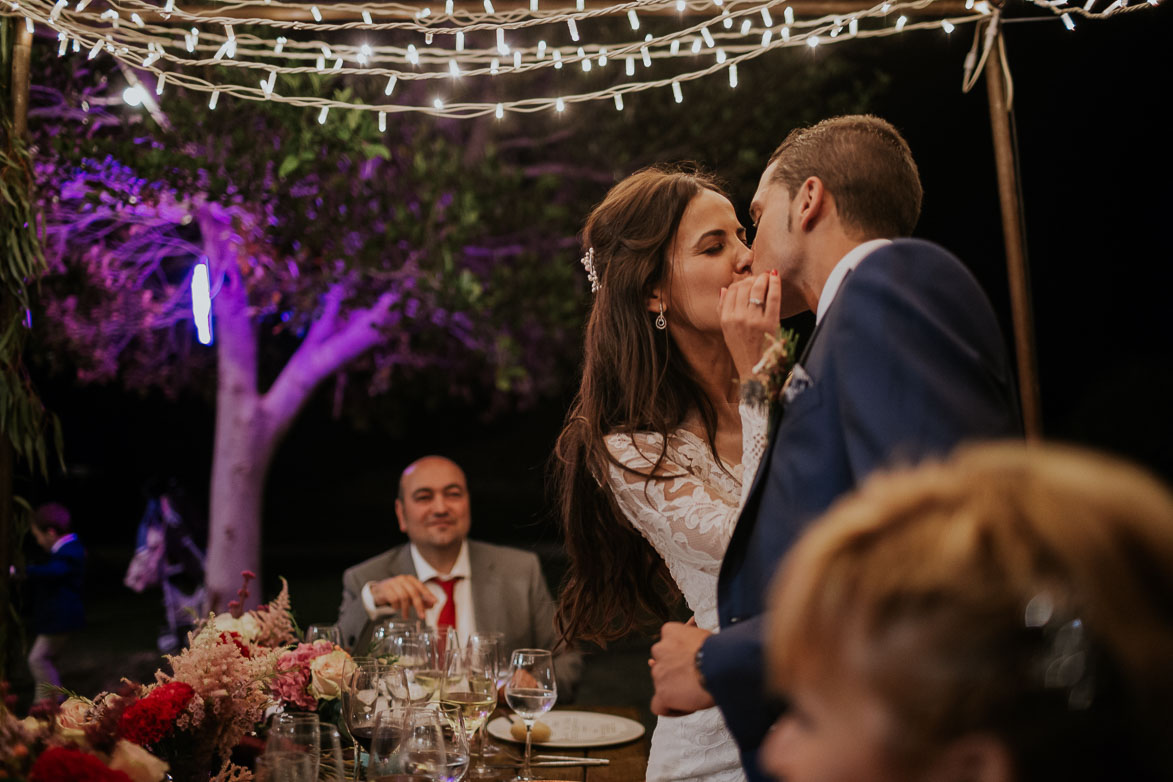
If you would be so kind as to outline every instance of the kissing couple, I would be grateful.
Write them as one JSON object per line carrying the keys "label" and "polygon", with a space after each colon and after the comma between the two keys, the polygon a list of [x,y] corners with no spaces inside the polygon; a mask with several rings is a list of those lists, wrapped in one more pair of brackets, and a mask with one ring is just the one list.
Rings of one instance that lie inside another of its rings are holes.
{"label": "kissing couple", "polygon": [[[694,617],[687,623],[665,622],[650,662],[655,691],[651,709],[660,716],[651,744],[647,780],[759,780],[756,749],[785,710],[770,690],[763,659],[763,615],[770,582],[780,560],[810,522],[879,467],[945,454],[963,441],[1014,436],[1022,431],[1011,366],[994,312],[974,276],[945,248],[909,237],[919,216],[923,189],[908,144],[891,124],[873,116],[841,116],[790,133],[768,160],[748,210],[756,230],[752,249],[729,197],[712,178],[689,169],[661,166],[641,170],[615,185],[587,219],[582,238],[594,298],[586,328],[582,382],[556,446],[552,468],[570,566],[557,617],[564,636],[601,642],[620,637],[653,619],[666,620],[675,595],[682,595]],[[799,351],[778,322],[810,310],[817,322],[785,384],[777,382]]]}

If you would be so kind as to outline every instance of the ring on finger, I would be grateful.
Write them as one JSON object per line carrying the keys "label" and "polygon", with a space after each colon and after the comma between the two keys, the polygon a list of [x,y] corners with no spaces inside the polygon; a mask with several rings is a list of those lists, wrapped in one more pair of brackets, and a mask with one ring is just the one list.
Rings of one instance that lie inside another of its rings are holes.
{"label": "ring on finger", "polygon": [[754,297],[748,299],[749,304],[760,306],[764,303],[762,299]]}

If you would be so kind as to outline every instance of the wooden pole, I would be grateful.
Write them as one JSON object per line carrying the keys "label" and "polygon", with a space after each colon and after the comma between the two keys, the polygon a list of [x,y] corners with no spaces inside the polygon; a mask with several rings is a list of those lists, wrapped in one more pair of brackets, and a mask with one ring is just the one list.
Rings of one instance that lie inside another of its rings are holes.
{"label": "wooden pole", "polygon": [[27,127],[29,96],[29,87],[32,34],[24,24],[17,24],[16,29],[17,33],[13,51],[13,59],[11,83],[13,120],[13,133],[16,138],[23,140],[27,138]]}
{"label": "wooden pole", "polygon": [[1041,409],[1035,350],[1034,323],[1020,202],[1018,177],[1010,126],[1010,109],[1007,102],[1001,52],[1005,51],[1000,29],[995,47],[987,61],[984,72],[987,86],[1010,291],[1019,384],[1025,433],[1028,439],[1039,439],[1042,434]]}
{"label": "wooden pole", "polygon": [[[10,621],[11,589],[9,571],[14,553],[12,544],[15,538],[13,477],[15,466],[15,453],[7,432],[0,431],[0,680],[4,680],[12,644],[10,636],[14,627]],[[13,48],[10,88],[12,96],[12,147],[26,138],[29,96],[29,79],[32,35],[24,24],[14,24],[16,35]],[[6,319],[12,317],[11,307],[12,303],[5,292],[0,291],[0,318]]]}

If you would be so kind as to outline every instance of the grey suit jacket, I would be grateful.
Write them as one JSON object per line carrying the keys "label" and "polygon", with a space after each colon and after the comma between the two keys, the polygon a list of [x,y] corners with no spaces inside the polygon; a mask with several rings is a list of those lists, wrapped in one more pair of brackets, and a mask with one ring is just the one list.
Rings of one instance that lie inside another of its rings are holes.
{"label": "grey suit jacket", "polygon": [[[536,648],[553,649],[557,641],[554,623],[554,605],[537,557],[533,552],[468,540],[474,615],[478,629],[503,632],[506,655],[516,648]],[[362,603],[361,592],[365,583],[400,575],[416,573],[408,544],[402,544],[346,570],[343,575],[343,591],[338,622],[345,647],[362,650],[368,647],[375,622],[370,620]],[[575,650],[563,650],[554,657],[560,703],[568,701],[574,694],[581,672],[581,655]]]}

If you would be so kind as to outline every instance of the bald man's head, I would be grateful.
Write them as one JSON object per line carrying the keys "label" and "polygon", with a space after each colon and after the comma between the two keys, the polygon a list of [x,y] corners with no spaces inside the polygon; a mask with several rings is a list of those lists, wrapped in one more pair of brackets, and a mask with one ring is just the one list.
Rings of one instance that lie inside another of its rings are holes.
{"label": "bald man's head", "polygon": [[463,470],[453,461],[441,456],[424,456],[410,464],[400,476],[396,510],[400,528],[419,549],[435,551],[458,549],[469,533],[470,523],[470,506],[466,479]]}

